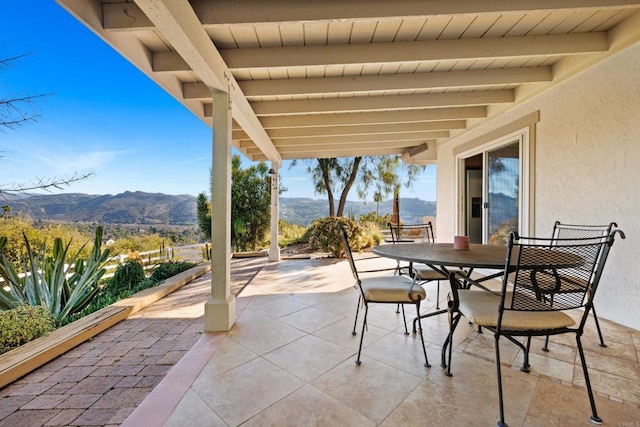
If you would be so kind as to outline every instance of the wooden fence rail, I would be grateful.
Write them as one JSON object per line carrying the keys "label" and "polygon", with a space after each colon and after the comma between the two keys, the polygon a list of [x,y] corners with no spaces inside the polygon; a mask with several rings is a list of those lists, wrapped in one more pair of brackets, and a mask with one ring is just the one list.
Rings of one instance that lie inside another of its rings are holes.
{"label": "wooden fence rail", "polygon": [[[143,264],[144,270],[151,270],[157,265],[165,262],[174,261],[182,261],[199,263],[206,260],[210,260],[210,255],[211,245],[208,243],[203,243],[192,245],[160,248],[155,250],[133,253],[140,258]],[[106,272],[102,279],[113,277],[118,266],[127,262],[132,254],[120,254],[109,259],[105,265]],[[73,265],[67,272],[69,276],[73,271]],[[24,273],[19,273],[20,277],[24,276]],[[0,276],[0,284],[4,281]]]}

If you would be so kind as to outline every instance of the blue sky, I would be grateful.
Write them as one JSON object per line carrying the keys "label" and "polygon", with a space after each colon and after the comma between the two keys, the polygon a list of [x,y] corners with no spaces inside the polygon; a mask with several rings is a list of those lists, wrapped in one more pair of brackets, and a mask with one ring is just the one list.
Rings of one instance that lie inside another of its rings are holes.
{"label": "blue sky", "polygon": [[[2,130],[0,135],[0,187],[5,188],[12,183],[29,184],[40,178],[59,178],[91,172],[95,175],[61,191],[94,194],[117,194],[126,191],[138,191],[196,195],[208,191],[211,156],[211,129],[144,75],[52,0],[36,2],[5,2],[0,7],[0,59],[31,53],[0,72],[0,98],[47,93],[52,94],[37,101],[38,121],[13,130]],[[303,161],[292,170],[286,161],[281,169],[282,183],[288,190],[282,197],[323,197],[315,195]],[[429,166],[410,189],[401,189],[401,197],[416,197],[427,200],[435,200],[435,166]],[[357,198],[353,190],[350,199]]]}

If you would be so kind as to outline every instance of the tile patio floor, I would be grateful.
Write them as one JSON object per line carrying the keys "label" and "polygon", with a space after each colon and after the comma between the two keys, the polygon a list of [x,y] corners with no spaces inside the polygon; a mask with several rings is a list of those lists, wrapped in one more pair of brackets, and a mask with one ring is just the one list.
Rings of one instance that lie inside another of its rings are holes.
{"label": "tile patio floor", "polygon": [[[254,278],[251,268],[245,272],[246,279],[253,277],[237,299],[237,322],[229,333],[201,334],[203,304],[209,293],[207,277],[187,286],[137,314],[17,382],[0,390],[0,425],[82,425],[171,426],[323,426],[382,426],[411,425],[494,426],[497,419],[496,385],[492,334],[478,334],[472,326],[461,322],[456,335],[452,378],[447,378],[439,364],[440,347],[448,330],[446,316],[439,316],[423,321],[431,368],[424,368],[417,337],[404,335],[401,318],[390,305],[371,306],[361,367],[354,364],[359,337],[350,335],[357,298],[346,262],[326,260],[287,261],[266,264]],[[540,352],[541,340],[532,346],[532,372],[527,374],[517,371],[522,358],[511,343],[503,342],[501,355],[509,368],[503,370],[506,399],[506,420],[513,426],[589,426],[589,404],[574,343],[569,339],[555,337],[549,353]],[[583,341],[600,415],[609,426],[640,426],[640,332],[602,320],[607,348],[599,347],[594,325],[589,321]],[[430,309],[435,303],[435,284],[427,286]],[[138,390],[141,382],[158,384],[151,392]],[[80,393],[66,394],[69,382]],[[380,266],[381,260],[361,261],[365,270],[367,262]],[[441,291],[441,299],[446,299],[446,291]]]}

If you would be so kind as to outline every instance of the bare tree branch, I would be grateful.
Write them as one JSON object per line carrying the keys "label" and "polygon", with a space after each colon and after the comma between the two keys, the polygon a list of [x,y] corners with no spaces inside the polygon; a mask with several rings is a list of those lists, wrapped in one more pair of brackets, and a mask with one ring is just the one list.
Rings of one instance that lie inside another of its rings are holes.
{"label": "bare tree branch", "polygon": [[82,174],[74,173],[72,176],[64,178],[38,178],[36,181],[29,184],[21,184],[17,183],[9,184],[8,188],[1,188],[4,186],[0,186],[0,196],[4,198],[7,195],[11,194],[24,193],[36,190],[43,190],[50,192],[56,189],[60,190],[77,182],[85,180],[95,175],[92,171],[88,173]]}
{"label": "bare tree branch", "polygon": [[[0,132],[4,133],[6,129],[14,129],[30,122],[34,122],[40,115],[36,110],[35,100],[51,95],[47,93],[43,94],[33,95],[26,94],[21,96],[7,95],[0,96]],[[33,182],[26,184],[16,183],[0,184],[0,197],[4,199],[8,194],[24,193],[36,190],[43,190],[49,192],[62,189],[77,182],[85,180],[93,176],[93,172],[81,174],[76,173],[69,177],[38,178]],[[0,72],[8,68],[16,61],[32,54],[27,52],[26,54],[0,59]]]}
{"label": "bare tree branch", "polygon": [[[0,100],[0,132],[4,133],[8,129],[14,129],[29,123],[35,122],[41,116],[36,107],[35,100],[41,98],[52,95],[49,93],[33,95],[26,94],[24,95],[4,95]],[[8,58],[0,59],[0,71],[4,69],[10,68],[13,62],[17,61],[27,56],[31,55],[31,53]]]}

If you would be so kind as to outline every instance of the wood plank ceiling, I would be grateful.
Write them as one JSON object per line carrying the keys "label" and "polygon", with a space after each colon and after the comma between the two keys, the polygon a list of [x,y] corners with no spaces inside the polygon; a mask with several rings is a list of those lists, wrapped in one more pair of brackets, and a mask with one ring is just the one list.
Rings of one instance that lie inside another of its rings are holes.
{"label": "wood plank ceiling", "polygon": [[396,154],[409,163],[430,163],[436,160],[437,144],[544,91],[640,40],[640,1],[608,0],[330,0],[316,1],[294,0],[136,0],[129,3],[115,0],[57,0],[63,6],[204,121],[211,124],[211,90],[230,91],[234,119],[233,144],[250,159],[280,161],[284,159]]}

